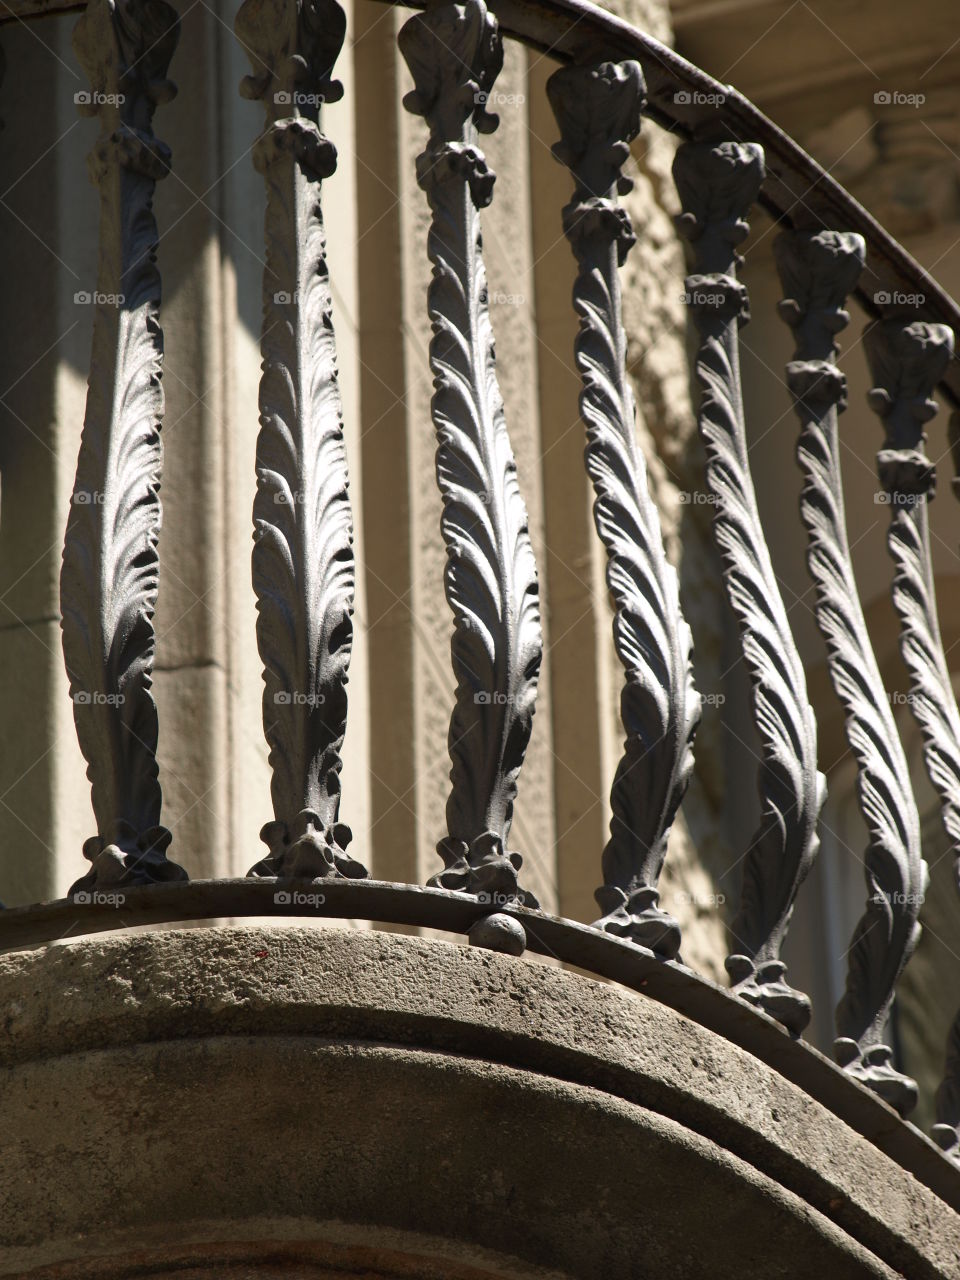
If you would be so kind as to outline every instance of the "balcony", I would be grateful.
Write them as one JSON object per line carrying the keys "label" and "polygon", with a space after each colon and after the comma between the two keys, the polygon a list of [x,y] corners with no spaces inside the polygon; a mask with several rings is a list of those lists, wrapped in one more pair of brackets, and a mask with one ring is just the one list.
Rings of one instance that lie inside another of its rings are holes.
{"label": "balcony", "polygon": [[[11,279],[0,548],[5,628],[0,969],[7,1018],[0,1276],[88,1276],[953,1276],[960,1271],[960,1016],[932,1061],[923,1038],[956,1012],[950,959],[907,968],[924,936],[955,958],[960,728],[950,657],[955,642],[944,549],[958,522],[932,513],[937,463],[951,454],[938,403],[960,407],[956,303],[895,237],[750,100],[624,19],[579,0],[429,2],[421,12],[368,0],[244,0],[231,37],[220,9],[176,11],[163,0],[93,0],[86,6],[7,0],[6,258]],[[875,469],[850,471],[868,427],[876,434]],[[777,415],[760,422],[763,368],[776,381]],[[183,176],[163,136],[168,113],[188,159]],[[237,103],[223,96],[241,57],[250,63]],[[866,326],[841,355],[837,339],[859,311]],[[711,16],[678,6],[680,36]],[[85,149],[100,211],[78,181]],[[783,379],[763,357],[788,342]],[[849,869],[865,884],[850,920]]]}

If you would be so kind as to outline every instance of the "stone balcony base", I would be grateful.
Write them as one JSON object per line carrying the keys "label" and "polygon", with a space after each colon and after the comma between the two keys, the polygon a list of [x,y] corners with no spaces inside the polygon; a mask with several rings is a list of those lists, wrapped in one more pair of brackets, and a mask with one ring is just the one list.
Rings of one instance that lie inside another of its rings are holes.
{"label": "stone balcony base", "polygon": [[0,1275],[42,1277],[439,1277],[663,1277],[960,1276],[960,1218],[940,1198],[819,1104],[748,1053],[656,1002],[557,968],[435,941],[382,933],[278,926],[209,928],[106,937],[0,957],[0,1005],[5,1011],[0,1152]]}

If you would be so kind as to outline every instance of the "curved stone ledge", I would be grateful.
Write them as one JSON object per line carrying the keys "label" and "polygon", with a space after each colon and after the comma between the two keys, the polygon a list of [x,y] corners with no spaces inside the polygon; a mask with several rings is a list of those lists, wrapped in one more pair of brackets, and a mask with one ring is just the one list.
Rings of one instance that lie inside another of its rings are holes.
{"label": "curved stone ledge", "polygon": [[0,1045],[4,1121],[0,1165],[0,1275],[273,1275],[350,1275],[350,1251],[372,1250],[361,1275],[658,1276],[960,1276],[960,1216],[874,1146],[766,1065],[657,1002],[555,968],[425,939],[327,929],[230,927],[110,937],[0,958],[0,996],[7,1034]]}
{"label": "curved stone ledge", "polygon": [[[521,923],[527,935],[528,953],[550,956],[576,969],[649,996],[764,1062],[815,1099],[960,1213],[960,1173],[932,1140],[911,1124],[904,1124],[894,1110],[811,1046],[793,1037],[766,1014],[675,961],[661,961],[652,952],[591,927],[519,906],[502,908]],[[186,921],[291,917],[290,905],[278,901],[277,880],[245,878],[126,888],[124,904],[79,904],[66,900],[0,911],[0,948],[28,947],[149,924],[172,926]],[[488,909],[472,897],[452,891],[385,882],[340,879],[325,882],[322,899],[310,913],[316,918],[402,923],[464,935]],[[304,891],[311,889],[311,881],[302,881]]]}

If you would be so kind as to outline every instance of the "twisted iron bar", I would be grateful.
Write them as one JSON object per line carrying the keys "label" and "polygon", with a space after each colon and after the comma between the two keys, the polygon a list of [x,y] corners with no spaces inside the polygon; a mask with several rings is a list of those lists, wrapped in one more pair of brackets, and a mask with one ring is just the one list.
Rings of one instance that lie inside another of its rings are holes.
{"label": "twisted iron bar", "polygon": [[489,317],[479,211],[491,202],[494,177],[477,145],[478,134],[491,132],[499,122],[484,106],[502,65],[503,49],[496,22],[482,0],[430,0],[424,13],[411,18],[400,31],[399,44],[417,87],[403,100],[406,109],[425,118],[431,131],[427,148],[417,159],[417,177],[433,213],[427,248],[434,269],[427,299],[433,331],[429,354],[435,389],[431,408],[437,433],[436,473],[443,500],[442,533],[448,551],[443,586],[455,620],[450,652],[458,685],[449,734],[452,785],[446,811],[448,834],[437,845],[445,867],[429,883],[490,897],[492,901],[536,903],[530,892],[517,886],[521,857],[506,847],[519,773],[530,736],[542,649],[536,569],[496,377],[493,335]]}
{"label": "twisted iron bar", "polygon": [[893,601],[901,621],[901,651],[910,675],[909,705],[922,734],[924,761],[941,803],[942,818],[955,860],[960,852],[960,718],[939,630],[929,538],[928,505],[935,497],[936,475],[934,464],[925,456],[923,427],[937,412],[936,402],[930,397],[953,354],[953,332],[945,325],[889,320],[871,327],[865,336],[865,347],[876,386],[869,393],[869,402],[883,423],[886,437],[884,447],[878,454],[878,474],[891,509],[888,547],[895,566]]}
{"label": "twisted iron bar", "polygon": [[160,301],[161,283],[155,263],[157,228],[151,207],[155,183],[169,171],[170,151],[151,131],[155,105],[171,100],[177,90],[165,75],[179,38],[178,14],[162,0],[92,0],[73,32],[74,49],[90,80],[91,92],[80,97],[80,111],[100,118],[101,133],[89,159],[90,175],[100,190],[100,253],[96,295],[81,299],[95,304],[89,389],[60,579],[62,642],[79,743],[87,764],[98,834],[85,841],[82,852],[93,868],[70,891],[82,893],[106,884],[134,884],[186,879],[185,871],[165,857],[171,833],[160,824],[161,798],[157,762],[158,718],[151,690],[155,649],[154,616],[158,590],[162,414]]}
{"label": "twisted iron bar", "polygon": [[264,102],[268,121],[254,148],[254,163],[266,182],[263,350],[252,566],[258,611],[256,639],[264,665],[263,726],[270,749],[274,819],[260,833],[270,852],[249,874],[320,878],[366,876],[365,868],[346,853],[351,829],[339,820],[341,756],[347,713],[346,685],[352,644],[355,577],[347,470],[320,189],[336,167],[336,148],[320,132],[317,121],[321,103],[339,100],[343,88],[331,76],[346,33],[346,17],[336,0],[246,0],[236,18],[237,33],[251,57],[254,73],[242,82],[241,93]]}
{"label": "twisted iron bar", "polygon": [[595,491],[594,521],[607,553],[607,583],[615,604],[614,643],[626,676],[621,698],[621,717],[627,737],[611,790],[611,834],[602,855],[603,884],[595,894],[604,915],[596,926],[672,958],[680,948],[680,926],[659,904],[658,879],[666,857],[668,834],[693,769],[692,741],[702,708],[691,676],[692,635],[680,609],[677,573],[665,556],[658,513],[648,490],[645,464],[635,439],[635,403],[626,370],[626,341],[621,318],[621,294],[618,270],[635,241],[628,214],[615,201],[634,185],[620,170],[639,131],[645,85],[637,62],[561,68],[548,80],[548,95],[562,135],[553,152],[571,170],[576,185],[573,198],[563,211],[563,227],[579,266],[573,296],[580,322],[574,353],[583,380],[579,407],[587,428],[586,465]]}
{"label": "twisted iron bar", "polygon": [[[956,861],[960,831],[960,721],[939,630],[929,536],[928,505],[935,495],[936,469],[924,452],[924,425],[937,413],[932,394],[953,355],[953,333],[947,326],[892,318],[867,329],[865,346],[875,385],[867,398],[884,425],[885,443],[878,455],[878,474],[891,511],[887,545],[894,564],[893,602],[901,624],[900,648],[910,677],[909,705],[921,732],[926,768],[941,801],[941,815]],[[960,1160],[960,1108],[957,1104],[957,1026],[953,1027],[948,1043],[945,1079],[938,1090],[935,1138],[954,1159]],[[918,901],[916,916],[927,886],[927,869],[923,863],[914,888]],[[917,923],[914,946],[921,932]]]}
{"label": "twisted iron bar", "polygon": [[757,776],[762,809],[760,825],[745,854],[741,903],[731,929],[740,948],[725,961],[736,992],[799,1034],[810,1019],[810,1000],[786,984],[780,950],[791,919],[795,896],[819,849],[816,825],[826,788],[816,765],[816,730],[801,662],[790,629],[759,518],[748,459],[739,367],[738,326],[748,318],[747,293],[734,274],[739,259],[734,249],[748,233],[746,218],[764,179],[763,153],[755,143],[688,143],[677,151],[673,172],[684,212],[677,225],[692,246],[696,272],[686,280],[686,298],[701,338],[694,369],[702,391],[698,419],[707,454],[707,476],[716,504],[714,527],[729,600],[740,624],[743,653],[751,679],[756,718],[764,753]]}
{"label": "twisted iron bar", "polygon": [[915,944],[917,903],[910,891],[922,880],[919,818],[910,786],[908,768],[861,609],[846,528],[838,436],[838,414],[846,408],[846,381],[836,364],[835,335],[850,321],[843,305],[863,270],[865,247],[861,236],[822,231],[783,233],[774,246],[785,297],[779,312],[795,334],[795,357],[787,366],[787,379],[801,426],[797,455],[804,478],[800,513],[808,534],[808,566],[816,588],[816,616],[826,643],[830,676],[846,714],[846,733],[856,762],[859,801],[870,838],[863,859],[869,898],[850,945],[846,992],[837,1010],[836,1057],[847,1070],[905,1115],[917,1104],[917,1084],[890,1066],[892,1051],[884,1040],[897,983]]}

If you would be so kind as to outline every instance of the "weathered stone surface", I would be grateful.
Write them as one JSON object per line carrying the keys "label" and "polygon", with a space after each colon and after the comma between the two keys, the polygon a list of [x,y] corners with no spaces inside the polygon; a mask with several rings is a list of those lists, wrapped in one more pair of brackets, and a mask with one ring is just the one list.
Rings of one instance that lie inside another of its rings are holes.
{"label": "weathered stone surface", "polygon": [[[451,1256],[480,1274],[600,1276],[950,1276],[960,1274],[960,1220],[945,1204],[827,1111],[760,1062],[660,1005],[554,968],[429,940],[319,929],[226,928],[111,937],[0,958],[0,1000],[7,1013],[3,1043],[0,1274],[119,1276],[130,1260],[151,1259],[141,1274],[173,1275],[172,1257],[203,1256],[218,1243],[238,1270],[273,1242],[277,1259],[301,1258],[299,1275],[324,1275],[322,1253],[343,1246],[374,1250],[366,1274],[431,1275],[430,1261]],[[389,1270],[390,1250],[402,1255],[409,1270]]]}

